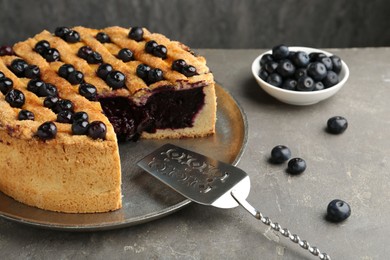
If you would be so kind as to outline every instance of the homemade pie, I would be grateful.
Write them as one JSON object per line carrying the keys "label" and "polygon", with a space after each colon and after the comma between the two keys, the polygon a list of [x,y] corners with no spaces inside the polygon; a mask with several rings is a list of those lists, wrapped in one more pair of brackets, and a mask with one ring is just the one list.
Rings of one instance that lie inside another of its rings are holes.
{"label": "homemade pie", "polygon": [[0,53],[0,191],[23,203],[43,209],[71,213],[88,213],[112,211],[121,208],[121,172],[117,141],[136,140],[140,138],[190,138],[206,136],[215,133],[216,101],[213,77],[203,57],[197,55],[182,43],[170,40],[164,36],[140,27],[125,28],[111,27],[99,30],[82,27],[58,27],[54,34],[44,31],[25,41],[11,47],[1,47]]}

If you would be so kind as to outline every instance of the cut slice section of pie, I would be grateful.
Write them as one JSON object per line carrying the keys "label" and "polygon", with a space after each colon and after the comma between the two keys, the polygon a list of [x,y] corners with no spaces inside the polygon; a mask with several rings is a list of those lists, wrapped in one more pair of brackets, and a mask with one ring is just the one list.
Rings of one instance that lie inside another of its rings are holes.
{"label": "cut slice section of pie", "polygon": [[54,34],[44,31],[25,41],[16,44],[0,58],[0,155],[0,164],[4,167],[0,174],[0,191],[26,204],[49,210],[76,213],[87,213],[113,211],[121,207],[121,174],[117,140],[126,141],[141,138],[168,138],[201,137],[215,133],[216,101],[213,78],[204,58],[196,55],[185,45],[139,27],[130,28],[112,27],[100,30],[78,27],[73,28],[59,27]]}

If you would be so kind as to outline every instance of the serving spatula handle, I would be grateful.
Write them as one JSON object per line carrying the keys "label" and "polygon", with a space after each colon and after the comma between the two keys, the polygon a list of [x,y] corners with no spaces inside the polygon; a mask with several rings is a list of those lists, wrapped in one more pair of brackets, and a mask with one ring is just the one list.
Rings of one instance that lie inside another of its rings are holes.
{"label": "serving spatula handle", "polygon": [[302,240],[298,235],[291,233],[289,229],[283,227],[276,222],[274,222],[269,218],[265,216],[258,210],[248,203],[246,199],[241,197],[239,194],[235,194],[233,189],[231,193],[232,197],[245,209],[253,216],[264,224],[270,226],[274,230],[278,232],[285,237],[291,239],[289,240],[297,244],[302,248],[309,251],[312,255],[317,256],[322,260],[330,260],[331,258],[327,253],[321,253],[319,249],[315,246],[311,246],[306,240]]}

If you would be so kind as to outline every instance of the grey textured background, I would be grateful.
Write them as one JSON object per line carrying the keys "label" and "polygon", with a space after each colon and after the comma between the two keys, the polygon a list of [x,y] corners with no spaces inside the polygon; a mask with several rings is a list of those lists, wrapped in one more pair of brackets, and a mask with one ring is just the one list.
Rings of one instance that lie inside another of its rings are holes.
{"label": "grey textured background", "polygon": [[295,45],[325,48],[334,47],[342,48],[347,47],[390,46],[390,31],[388,25],[388,18],[390,14],[390,2],[385,0],[372,0],[368,1],[354,0],[207,0],[106,0],[102,1],[82,0],[58,1],[32,0],[0,0],[0,45],[8,45],[29,37],[45,29],[54,31],[55,27],[64,25],[68,26],[81,25],[100,28],[112,25],[117,25],[128,27],[137,25],[146,27],[152,31],[162,33],[173,39],[182,41],[193,48],[269,48],[277,44],[284,43],[291,46]]}

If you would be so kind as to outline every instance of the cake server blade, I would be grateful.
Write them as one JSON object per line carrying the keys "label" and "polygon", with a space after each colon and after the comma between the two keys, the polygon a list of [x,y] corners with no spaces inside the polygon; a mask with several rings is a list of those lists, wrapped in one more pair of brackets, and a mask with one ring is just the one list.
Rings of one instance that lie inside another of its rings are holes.
{"label": "cake server blade", "polygon": [[223,208],[232,208],[240,205],[256,218],[260,220],[263,224],[270,226],[273,230],[288,238],[302,248],[308,250],[312,255],[317,256],[323,260],[331,260],[330,256],[325,253],[321,253],[317,247],[311,245],[305,240],[300,239],[298,235],[291,233],[287,228],[283,228],[280,224],[272,221],[251,205],[246,199],[249,194],[250,188],[250,180],[248,175],[242,170],[232,165],[219,161],[198,153],[170,144],[166,144],[151,153],[136,163],[137,165],[173,189],[189,199],[200,204]]}

